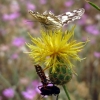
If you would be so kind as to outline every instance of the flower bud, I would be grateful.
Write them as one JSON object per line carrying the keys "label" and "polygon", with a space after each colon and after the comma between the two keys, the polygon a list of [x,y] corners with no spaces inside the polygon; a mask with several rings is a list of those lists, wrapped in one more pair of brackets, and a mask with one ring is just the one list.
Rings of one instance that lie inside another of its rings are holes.
{"label": "flower bud", "polygon": [[71,79],[72,77],[72,72],[71,68],[67,67],[65,65],[61,66],[55,67],[55,71],[53,72],[52,73],[52,68],[50,68],[49,73],[49,77],[52,83],[53,82],[54,84],[61,85],[68,83]]}

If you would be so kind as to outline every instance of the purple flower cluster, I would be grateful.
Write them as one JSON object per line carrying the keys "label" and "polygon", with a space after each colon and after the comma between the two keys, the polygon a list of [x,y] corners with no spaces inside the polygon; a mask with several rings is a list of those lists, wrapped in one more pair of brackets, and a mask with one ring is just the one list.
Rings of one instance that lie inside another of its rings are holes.
{"label": "purple flower cluster", "polygon": [[100,52],[94,52],[94,56],[97,58],[100,58]]}
{"label": "purple flower cluster", "polygon": [[14,53],[11,57],[11,59],[17,59],[18,58],[18,54],[16,53]]}
{"label": "purple flower cluster", "polygon": [[81,19],[82,20],[78,20],[78,24],[81,25],[85,25],[87,20],[87,16],[88,15],[84,14]]}
{"label": "purple flower cluster", "polygon": [[13,39],[12,44],[13,45],[17,47],[19,47],[25,44],[25,39],[22,37],[17,37]]}
{"label": "purple flower cluster", "polygon": [[87,2],[85,5],[85,9],[88,10],[90,9],[90,6]]}
{"label": "purple flower cluster", "polygon": [[27,89],[27,90],[22,92],[23,97],[27,100],[33,100],[36,94],[36,92],[32,89]]}
{"label": "purple flower cluster", "polygon": [[35,9],[36,11],[36,6],[33,4],[29,2],[27,4],[27,9],[30,10],[30,9],[34,11]]}
{"label": "purple flower cluster", "polygon": [[40,0],[41,5],[42,4],[46,4],[47,0]]}
{"label": "purple flower cluster", "polygon": [[37,88],[39,84],[40,83],[36,80],[34,81],[27,87],[26,91],[22,91],[22,96],[27,100],[33,100],[35,97],[37,93]]}
{"label": "purple flower cluster", "polygon": [[74,3],[74,0],[69,0],[65,2],[65,6],[67,7],[71,7]]}
{"label": "purple flower cluster", "polygon": [[85,29],[87,32],[91,34],[96,35],[100,34],[100,32],[98,28],[97,29],[97,25],[89,25],[85,27]]}
{"label": "purple flower cluster", "polygon": [[15,92],[13,88],[5,88],[7,89],[3,90],[3,95],[7,98],[13,98],[15,94]]}
{"label": "purple flower cluster", "polygon": [[16,12],[14,13],[8,14],[4,14],[2,18],[4,21],[13,20],[19,18],[20,14],[21,13]]}

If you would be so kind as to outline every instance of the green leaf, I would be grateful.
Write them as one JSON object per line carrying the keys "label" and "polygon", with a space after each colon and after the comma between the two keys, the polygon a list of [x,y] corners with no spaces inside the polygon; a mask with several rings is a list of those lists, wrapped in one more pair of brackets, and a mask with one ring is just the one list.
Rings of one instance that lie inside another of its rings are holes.
{"label": "green leaf", "polygon": [[100,11],[100,7],[99,7],[95,4],[89,1],[87,1],[89,4],[95,8]]}

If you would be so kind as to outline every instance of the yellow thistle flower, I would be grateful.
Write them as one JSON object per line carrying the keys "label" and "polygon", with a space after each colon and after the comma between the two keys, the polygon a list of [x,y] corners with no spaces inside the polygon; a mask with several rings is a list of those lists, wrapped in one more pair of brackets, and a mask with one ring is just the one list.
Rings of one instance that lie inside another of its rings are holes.
{"label": "yellow thistle flower", "polygon": [[30,49],[32,51],[28,52],[30,57],[34,60],[35,64],[41,64],[39,65],[44,64],[46,66],[45,69],[51,68],[52,66],[52,72],[56,71],[55,70],[55,68],[58,64],[61,65],[68,65],[66,66],[72,68],[73,65],[71,61],[72,59],[75,60],[81,61],[82,60],[78,55],[78,54],[82,49],[86,43],[87,42],[77,42],[77,41],[73,39],[74,32],[74,28],[76,27],[73,27],[70,31],[62,32],[62,30],[50,31],[48,33],[44,31],[41,32],[41,37],[35,38],[31,36],[30,36],[32,40],[33,44],[27,44],[27,45]]}

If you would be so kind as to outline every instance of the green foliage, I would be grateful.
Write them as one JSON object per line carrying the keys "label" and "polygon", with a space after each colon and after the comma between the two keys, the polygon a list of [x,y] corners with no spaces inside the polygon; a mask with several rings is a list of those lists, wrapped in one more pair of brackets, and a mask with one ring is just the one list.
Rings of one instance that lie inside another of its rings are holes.
{"label": "green foliage", "polygon": [[95,4],[93,2],[87,1],[89,4],[95,8],[100,11],[100,7],[99,7]]}

